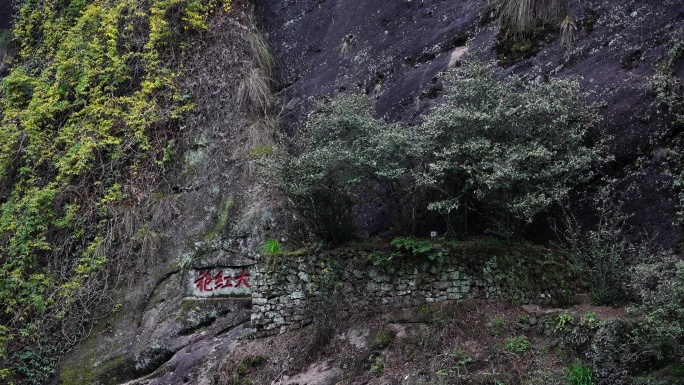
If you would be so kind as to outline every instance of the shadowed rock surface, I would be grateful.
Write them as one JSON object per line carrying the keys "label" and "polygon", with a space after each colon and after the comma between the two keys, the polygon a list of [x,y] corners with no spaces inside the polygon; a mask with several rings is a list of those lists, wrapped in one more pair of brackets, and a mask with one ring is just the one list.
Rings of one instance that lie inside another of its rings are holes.
{"label": "shadowed rock surface", "polygon": [[395,120],[410,120],[425,110],[421,99],[437,97],[435,76],[447,68],[452,50],[462,46],[475,35],[477,29],[488,21],[487,2],[475,0],[447,2],[437,0],[419,1],[366,1],[361,7],[358,3],[342,1],[282,1],[258,0],[257,8],[276,59],[276,78],[284,105],[291,108],[295,122],[318,102],[345,92],[367,94],[376,100],[377,114]]}
{"label": "shadowed rock surface", "polygon": [[9,0],[7,0],[0,3],[0,30],[4,29],[8,29],[11,25],[12,18],[13,16],[14,10],[12,6],[12,2]]}

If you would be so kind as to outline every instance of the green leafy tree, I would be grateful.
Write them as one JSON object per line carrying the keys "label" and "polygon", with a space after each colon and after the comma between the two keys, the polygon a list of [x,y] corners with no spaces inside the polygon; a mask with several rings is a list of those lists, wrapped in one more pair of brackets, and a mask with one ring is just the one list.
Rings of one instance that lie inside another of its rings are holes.
{"label": "green leafy tree", "polygon": [[269,167],[272,179],[279,189],[292,200],[296,209],[309,223],[316,236],[337,243],[347,241],[354,234],[353,209],[355,204],[366,201],[380,200],[387,204],[390,213],[397,224],[406,227],[400,231],[410,231],[412,210],[417,206],[416,198],[421,194],[419,186],[413,182],[412,170],[422,161],[421,156],[426,150],[417,130],[396,124],[389,124],[374,118],[372,109],[365,97],[357,95],[347,95],[334,100],[328,105],[320,106],[307,122],[298,145],[299,154],[295,156],[282,151],[270,160]]}
{"label": "green leafy tree", "polygon": [[566,197],[572,187],[590,179],[590,167],[603,159],[601,142],[590,147],[588,133],[598,120],[597,114],[585,106],[578,82],[574,80],[552,79],[544,83],[528,83],[514,75],[502,80],[496,77],[489,66],[474,63],[466,65],[445,75],[446,89],[445,101],[426,116],[423,125],[423,134],[432,144],[434,152],[422,182],[445,192],[444,198],[431,203],[430,208],[449,214],[460,207],[470,210],[469,197],[475,198],[493,233],[508,237],[519,234],[536,215]]}
{"label": "green leafy tree", "polygon": [[296,209],[308,222],[317,236],[338,242],[348,239],[353,233],[353,209],[356,204],[380,199],[388,206],[398,233],[411,234],[419,222],[417,213],[428,208],[446,215],[466,217],[475,207],[489,225],[491,232],[508,237],[519,234],[536,215],[566,197],[572,187],[589,179],[591,166],[601,161],[602,142],[589,146],[588,132],[598,120],[597,114],[585,107],[578,83],[573,80],[554,80],[540,84],[530,84],[515,76],[500,80],[495,77],[491,67],[475,63],[463,66],[445,75],[446,93],[444,102],[426,115],[422,124],[415,127],[386,123],[374,117],[372,108],[364,96],[348,95],[334,100],[312,114],[301,134],[295,155],[283,150],[271,158],[268,168],[275,186],[291,199]]}

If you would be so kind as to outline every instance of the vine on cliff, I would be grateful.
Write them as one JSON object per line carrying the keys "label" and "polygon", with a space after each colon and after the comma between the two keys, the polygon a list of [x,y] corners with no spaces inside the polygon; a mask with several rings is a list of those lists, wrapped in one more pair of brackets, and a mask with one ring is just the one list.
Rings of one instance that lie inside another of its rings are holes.
{"label": "vine on cliff", "polygon": [[[67,349],[87,334],[83,327],[108,278],[103,270],[113,258],[112,246],[118,242],[116,207],[136,204],[143,198],[145,186],[152,184],[169,158],[179,117],[194,107],[176,86],[181,67],[179,61],[191,37],[206,29],[209,17],[221,7],[228,12],[231,0],[59,0],[53,1],[27,0],[22,2],[13,32],[13,45],[16,52],[10,63],[10,71],[0,84],[0,283],[0,379],[12,383],[44,383],[51,374],[60,351]],[[48,342],[38,337],[52,335]]]}

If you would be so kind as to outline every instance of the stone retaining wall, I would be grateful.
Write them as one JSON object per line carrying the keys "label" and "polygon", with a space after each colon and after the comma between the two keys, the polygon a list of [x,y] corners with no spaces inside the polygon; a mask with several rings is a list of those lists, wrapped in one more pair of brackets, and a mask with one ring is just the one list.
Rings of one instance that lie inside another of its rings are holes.
{"label": "stone retaining wall", "polygon": [[259,336],[283,333],[306,325],[312,321],[314,308],[332,300],[335,311],[366,311],[384,307],[412,307],[432,302],[473,298],[495,298],[506,299],[519,304],[556,305],[567,301],[570,293],[563,277],[567,277],[568,265],[551,257],[530,259],[516,255],[506,254],[488,257],[486,261],[473,261],[466,258],[452,258],[451,263],[406,263],[399,266],[371,266],[363,255],[347,251],[300,256],[284,255],[275,257],[258,265],[254,271],[253,283],[251,324]]}

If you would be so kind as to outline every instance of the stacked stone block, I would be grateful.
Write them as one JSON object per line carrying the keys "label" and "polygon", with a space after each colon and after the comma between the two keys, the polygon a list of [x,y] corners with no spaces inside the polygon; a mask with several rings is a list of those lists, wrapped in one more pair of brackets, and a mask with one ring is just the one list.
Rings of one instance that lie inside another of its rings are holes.
{"label": "stacked stone block", "polygon": [[[254,272],[252,300],[253,304],[251,322],[258,336],[282,333],[303,327],[312,321],[314,308],[326,300],[334,302],[334,311],[372,311],[382,307],[396,308],[417,306],[428,303],[479,298],[490,299],[504,299],[520,304],[556,305],[570,294],[559,279],[558,269],[546,274],[538,268],[530,269],[529,264],[536,263],[522,259],[512,265],[508,263],[502,268],[494,256],[478,270],[456,264],[421,264],[394,269],[389,266],[369,266],[362,257],[318,254],[293,257],[281,256],[276,259],[260,264]],[[531,270],[536,276],[527,276]]]}

